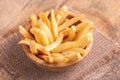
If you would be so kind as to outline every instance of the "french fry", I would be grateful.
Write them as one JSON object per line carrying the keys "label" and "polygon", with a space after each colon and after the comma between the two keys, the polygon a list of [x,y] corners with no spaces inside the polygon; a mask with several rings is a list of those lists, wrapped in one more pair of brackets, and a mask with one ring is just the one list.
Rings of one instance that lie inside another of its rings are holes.
{"label": "french fry", "polygon": [[38,54],[37,46],[35,46],[35,41],[30,41],[29,48],[30,46],[30,51],[34,54]]}
{"label": "french fry", "polygon": [[84,49],[85,48],[90,44],[91,40],[88,36],[88,35],[83,38],[77,41],[80,42],[79,47]]}
{"label": "french fry", "polygon": [[71,48],[79,47],[84,49],[84,48],[90,44],[91,40],[88,40],[90,39],[86,36],[85,38],[75,41],[68,41],[61,44],[50,52],[62,52]]}
{"label": "french fry", "polygon": [[78,47],[80,45],[76,42],[78,41],[68,41],[70,42],[65,42],[61,44],[57,47],[54,49],[50,51],[52,52],[61,52],[71,48]]}
{"label": "french fry", "polygon": [[42,55],[39,57],[41,58],[46,62],[52,64],[54,61],[52,56]]}
{"label": "french fry", "polygon": [[68,15],[68,13],[67,13],[62,16],[61,17],[59,21],[58,22],[59,27],[65,20],[65,19]]}
{"label": "french fry", "polygon": [[36,15],[35,14],[31,14],[30,18],[32,27],[38,27],[38,20]]}
{"label": "french fry", "polygon": [[78,52],[84,57],[86,54],[87,53],[85,49],[80,48],[76,47],[77,48],[72,48],[67,50],[70,51]]}
{"label": "french fry", "polygon": [[51,24],[49,19],[48,18],[48,13],[46,11],[45,13],[41,13],[38,15],[40,19],[41,17],[43,21],[49,28],[51,31]]}
{"label": "french fry", "polygon": [[28,45],[29,47],[30,41],[32,41],[32,40],[25,38],[25,39],[18,42],[18,44],[21,44]]}
{"label": "french fry", "polygon": [[59,13],[56,17],[56,18],[57,24],[60,19],[61,19],[61,15]]}
{"label": "french fry", "polygon": [[71,28],[67,28],[65,29],[59,33],[61,33],[65,36],[63,37],[69,36],[69,32],[71,31]]}
{"label": "french fry", "polygon": [[43,45],[38,44],[34,45],[38,47],[37,48],[40,54],[47,55],[49,56],[50,54],[50,52],[46,51],[45,47],[41,46]]}
{"label": "french fry", "polygon": [[90,21],[85,21],[81,23],[76,26],[77,33],[78,31],[82,31],[84,28],[85,27],[89,25],[91,25],[92,28],[93,26],[92,27],[93,23]]}
{"label": "french fry", "polygon": [[78,14],[80,15],[76,16],[73,18],[65,22],[61,25],[59,26],[58,31],[59,32],[63,30],[67,27],[71,26],[71,25],[79,20],[81,20],[85,18],[85,15],[83,14]]}
{"label": "french fry", "polygon": [[[34,54],[38,54],[39,51],[40,53],[41,54],[50,55],[50,52],[49,52],[44,49],[46,48],[41,45],[37,43],[33,40],[27,39],[25,39],[18,42],[20,43],[17,44],[22,44],[26,45],[30,47],[30,51]],[[38,51],[37,52],[37,50],[38,50]]]}
{"label": "french fry", "polygon": [[21,25],[17,26],[19,27],[19,31],[21,35],[25,38],[32,39],[34,39],[31,34],[24,29]]}
{"label": "french fry", "polygon": [[31,41],[29,47],[30,45],[30,49],[33,54],[38,54],[38,52],[41,54],[46,55],[50,55],[50,52],[46,51],[44,47],[43,46],[39,44],[34,41]]}
{"label": "french fry", "polygon": [[76,30],[77,32],[82,31],[84,27],[85,27],[90,23],[87,21],[80,23],[76,26]]}
{"label": "french fry", "polygon": [[51,31],[45,23],[40,19],[38,22],[39,22],[39,24],[40,28],[44,30],[45,31],[48,38],[49,39],[49,43],[52,43],[54,40],[53,36]]}
{"label": "french fry", "polygon": [[77,27],[73,26],[69,29],[71,30],[68,30],[67,34],[68,32],[68,37],[63,40],[66,41],[71,41],[75,39],[76,33],[76,28]]}
{"label": "french fry", "polygon": [[55,40],[58,36],[58,25],[55,18],[54,10],[52,8],[51,13],[51,21],[52,27],[51,28],[54,39]]}
{"label": "french fry", "polygon": [[62,24],[66,17],[67,17],[68,14],[67,11],[68,13],[67,8],[68,7],[64,6],[57,12],[56,18],[56,22],[57,20],[58,25]]}
{"label": "french fry", "polygon": [[69,59],[69,61],[73,61],[81,59],[83,59],[83,57],[81,56],[79,52],[69,51],[65,51],[63,52],[62,53],[62,54],[64,57]]}
{"label": "french fry", "polygon": [[79,25],[76,27],[78,32],[77,33],[76,40],[82,39],[84,37],[93,29],[93,25],[89,22],[83,22],[85,23],[81,23],[81,25]]}
{"label": "french fry", "polygon": [[61,54],[59,53],[52,53],[51,56],[53,57],[54,63],[60,64],[64,64],[68,62],[70,60],[66,58]]}
{"label": "french fry", "polygon": [[44,12],[40,12],[38,16],[40,20],[41,18],[44,23],[45,19],[44,21],[44,15],[45,13]]}
{"label": "french fry", "polygon": [[22,40],[18,43],[20,44],[24,44],[29,46],[30,47],[30,51],[34,54],[38,54],[38,52],[36,46],[34,45],[35,41],[33,40],[27,39],[23,39],[25,40]]}
{"label": "french fry", "polygon": [[49,45],[49,43],[48,38],[46,34],[47,34],[43,29],[33,28],[31,28],[30,31],[35,37],[37,42],[38,42],[44,45],[45,46]]}
{"label": "french fry", "polygon": [[67,17],[64,22],[67,22],[69,19]]}
{"label": "french fry", "polygon": [[30,31],[34,36],[36,41],[40,44],[43,43],[41,41],[41,37],[39,33],[39,29],[37,28],[31,28]]}
{"label": "french fry", "polygon": [[63,34],[60,34],[54,43],[51,44],[45,47],[47,51],[50,51],[57,47],[59,45],[60,45],[63,39]]}

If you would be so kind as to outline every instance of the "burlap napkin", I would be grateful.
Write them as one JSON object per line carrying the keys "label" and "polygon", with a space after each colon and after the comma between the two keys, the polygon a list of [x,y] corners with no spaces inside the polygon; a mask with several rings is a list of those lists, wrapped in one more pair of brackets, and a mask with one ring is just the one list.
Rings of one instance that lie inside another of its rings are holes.
{"label": "burlap napkin", "polygon": [[[90,78],[86,76],[93,74],[92,73],[95,71],[101,66],[109,62],[116,56],[118,56],[119,52],[118,54],[119,48],[118,50],[118,45],[116,45],[114,41],[110,40],[104,36],[96,29],[94,29],[94,40],[92,48],[89,53],[87,57],[85,59],[78,63],[74,66],[69,68],[68,70],[60,72],[52,72],[44,70],[40,68],[31,62],[26,56],[21,46],[17,44],[20,39],[19,33],[17,32],[13,34],[1,42],[0,47],[0,80],[74,80],[79,79],[77,80],[82,80],[84,79],[89,80]],[[96,75],[95,76],[96,78]]]}

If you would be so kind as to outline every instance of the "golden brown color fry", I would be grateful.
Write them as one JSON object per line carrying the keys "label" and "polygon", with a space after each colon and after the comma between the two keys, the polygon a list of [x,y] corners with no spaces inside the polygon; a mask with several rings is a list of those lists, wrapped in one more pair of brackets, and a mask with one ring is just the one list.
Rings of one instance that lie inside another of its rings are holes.
{"label": "golden brown color fry", "polygon": [[78,47],[80,45],[76,42],[78,41],[68,41],[70,42],[65,42],[61,44],[57,47],[50,52],[61,52],[71,48]]}
{"label": "golden brown color fry", "polygon": [[[33,54],[38,54],[37,51],[36,51],[37,49],[40,53],[41,54],[50,55],[50,52],[46,51],[44,46],[41,45],[37,43],[33,40],[28,39],[24,39],[24,40],[19,41],[19,45],[20,44],[28,45],[30,48],[30,50]],[[32,51],[33,49],[34,51]],[[35,52],[36,53],[34,53],[34,52]],[[35,49],[36,49],[36,50],[35,50]]]}
{"label": "golden brown color fry", "polygon": [[30,40],[31,42],[32,40],[25,38],[25,39],[18,42],[18,44],[30,45],[28,44],[30,44]]}
{"label": "golden brown color fry", "polygon": [[63,39],[63,34],[60,34],[54,43],[51,44],[45,47],[47,51],[50,51],[57,47],[59,45],[60,45]]}
{"label": "golden brown color fry", "polygon": [[68,15],[67,11],[68,13],[67,8],[68,7],[64,6],[57,12],[56,19],[56,20],[59,26],[62,22],[63,24],[63,22],[67,16]]}
{"label": "golden brown color fry", "polygon": [[66,28],[70,26],[79,20],[81,20],[85,18],[85,15],[83,14],[78,14],[80,15],[76,16],[73,18],[67,21],[60,26],[59,26],[58,30],[59,32]]}
{"label": "golden brown color fry", "polygon": [[84,37],[93,29],[93,25],[89,22],[83,22],[85,23],[81,23],[81,25],[78,25],[77,28],[77,33],[76,40],[82,39]]}
{"label": "golden brown color fry", "polygon": [[34,54],[38,54],[37,46],[35,46],[35,41],[30,41],[29,45],[30,49],[30,51]]}
{"label": "golden brown color fry", "polygon": [[69,61],[74,61],[79,59],[83,59],[83,58],[80,54],[79,52],[69,51],[66,51],[62,52],[63,56],[69,59]]}
{"label": "golden brown color fry", "polygon": [[45,12],[41,12],[41,14],[40,12],[38,16],[39,18],[40,19],[48,26],[46,18],[47,20],[48,18],[48,14]]}
{"label": "golden brown color fry", "polygon": [[36,15],[34,14],[33,13],[30,17],[32,27],[38,27],[38,20]]}
{"label": "golden brown color fry", "polygon": [[86,36],[85,38],[75,41],[71,41],[65,42],[61,44],[57,47],[50,52],[61,52],[67,50],[71,48],[79,47],[84,49],[84,48],[90,44],[91,40]]}
{"label": "golden brown color fry", "polygon": [[75,26],[71,26],[71,28],[65,29],[67,30],[63,32],[64,36],[66,36],[68,37],[63,40],[65,41],[71,41],[75,39],[76,35],[76,27]]}
{"label": "golden brown color fry", "polygon": [[21,35],[25,38],[32,39],[34,39],[31,34],[24,29],[21,25],[17,26],[19,27],[19,31]]}
{"label": "golden brown color fry", "polygon": [[52,53],[51,56],[53,57],[54,61],[54,63],[60,64],[64,64],[68,62],[70,60],[66,58],[61,54],[59,53]]}
{"label": "golden brown color fry", "polygon": [[39,33],[39,29],[37,28],[31,28],[30,31],[34,36],[37,43],[38,42],[40,45],[41,43],[41,37]]}
{"label": "golden brown color fry", "polygon": [[20,44],[24,44],[29,46],[30,47],[30,51],[34,54],[38,54],[38,51],[35,45],[34,46],[35,42],[34,40],[27,39],[23,39],[25,40],[22,40],[18,43]]}
{"label": "golden brown color fry", "polygon": [[54,61],[52,56],[42,55],[39,57],[42,58],[45,62],[49,63],[53,63]]}
{"label": "golden brown color fry", "polygon": [[55,18],[54,10],[52,8],[51,13],[51,20],[52,28],[51,26],[52,33],[54,37],[54,41],[58,36],[58,25]]}
{"label": "golden brown color fry", "polygon": [[70,51],[78,52],[84,57],[86,54],[87,53],[85,49],[80,48],[76,47],[77,48],[72,48],[67,50]]}
{"label": "golden brown color fry", "polygon": [[44,23],[40,18],[38,22],[41,30],[42,28],[46,33],[47,36],[49,40],[49,43],[52,43],[54,41],[53,36],[51,31],[45,23]]}
{"label": "golden brown color fry", "polygon": [[88,36],[87,34],[84,38],[77,40],[77,41],[79,45],[79,47],[84,49],[85,48],[90,44],[91,40]]}
{"label": "golden brown color fry", "polygon": [[41,20],[41,17],[43,21],[49,28],[51,31],[51,24],[49,19],[48,18],[48,13],[46,11],[45,13],[41,13],[38,15]]}
{"label": "golden brown color fry", "polygon": [[35,38],[36,37],[39,39],[40,43],[44,45],[45,46],[49,45],[49,41],[47,35],[47,33],[42,29],[35,28],[31,28],[30,31],[34,36],[35,34]]}

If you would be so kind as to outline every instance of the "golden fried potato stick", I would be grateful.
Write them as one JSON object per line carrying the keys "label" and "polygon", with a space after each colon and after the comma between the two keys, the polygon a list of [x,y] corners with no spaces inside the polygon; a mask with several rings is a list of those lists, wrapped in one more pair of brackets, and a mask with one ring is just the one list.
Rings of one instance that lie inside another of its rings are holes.
{"label": "golden fried potato stick", "polygon": [[41,18],[44,23],[44,15],[45,13],[44,12],[40,12],[38,15],[38,16],[40,20]]}
{"label": "golden fried potato stick", "polygon": [[42,41],[41,38],[40,34],[39,33],[39,29],[37,28],[31,28],[30,31],[34,36],[37,43],[38,42],[39,44],[43,44],[42,43],[41,41]]}
{"label": "golden fried potato stick", "polygon": [[19,44],[24,44],[29,46],[30,47],[30,51],[34,54],[38,54],[38,50],[37,50],[35,45],[34,44],[34,40],[26,39],[19,41]]}
{"label": "golden fried potato stick", "polygon": [[68,10],[66,6],[64,6],[57,12],[56,19],[56,20],[59,26],[61,23],[63,23],[63,22],[67,16],[68,14]]}
{"label": "golden fried potato stick", "polygon": [[71,19],[67,21],[61,25],[59,26],[58,31],[59,32],[70,26],[76,22],[85,18],[85,15],[84,14],[80,14]]}
{"label": "golden fried potato stick", "polygon": [[34,54],[38,54],[37,46],[35,46],[35,41],[30,41],[29,48],[30,46],[30,51]]}
{"label": "golden fried potato stick", "polygon": [[51,31],[51,24],[49,19],[48,18],[48,12],[44,12],[46,13],[41,13],[38,15],[41,20],[42,17],[42,20],[49,28]]}
{"label": "golden fried potato stick", "polygon": [[52,56],[42,55],[39,57],[44,60],[46,62],[52,64],[54,61]]}
{"label": "golden fried potato stick", "polygon": [[39,51],[41,53],[39,54],[50,55],[50,52],[46,51],[44,47],[44,46],[41,45],[37,43],[33,40],[31,40],[26,38],[23,40],[19,41],[18,45],[19,44],[23,44],[26,45],[30,47],[30,51],[34,54],[38,54]]}
{"label": "golden fried potato stick", "polygon": [[76,33],[76,27],[75,26],[71,26],[70,30],[68,30],[68,34],[67,38],[64,39],[64,41],[71,41],[75,39]]}
{"label": "golden fried potato stick", "polygon": [[65,21],[65,19],[68,15],[68,13],[66,13],[62,16],[61,16],[60,20],[57,22],[59,26]]}
{"label": "golden fried potato stick", "polygon": [[51,28],[54,39],[55,41],[58,36],[58,25],[55,18],[54,10],[52,8],[51,13],[51,21],[52,27]]}
{"label": "golden fried potato stick", "polygon": [[76,39],[77,40],[82,39],[84,37],[93,29],[93,24],[92,26],[91,22],[87,21],[89,22],[84,22],[79,24],[79,25],[76,26],[77,30],[76,28],[77,32],[76,36],[77,34]]}
{"label": "golden fried potato stick", "polygon": [[91,40],[88,36],[88,35],[83,38],[79,40],[80,44],[79,47],[84,49],[85,48],[90,44]]}
{"label": "golden fried potato stick", "polygon": [[18,42],[18,44],[21,44],[28,45],[29,47],[30,41],[35,41],[30,39],[25,38],[25,39]]}
{"label": "golden fried potato stick", "polygon": [[46,34],[49,40],[49,43],[52,43],[54,40],[53,36],[51,31],[45,23],[44,23],[40,18],[38,22],[40,27],[40,28],[44,30],[47,34]]}
{"label": "golden fried potato stick", "polygon": [[46,12],[44,18],[45,18],[45,22],[51,31],[51,23],[48,17],[49,16],[49,12]]}
{"label": "golden fried potato stick", "polygon": [[44,48],[48,51],[50,51],[54,49],[59,45],[60,45],[63,39],[63,34],[60,34],[56,40],[56,41],[49,45]]}
{"label": "golden fried potato stick", "polygon": [[62,31],[60,33],[64,35],[64,37],[68,36],[70,31],[71,31],[71,28],[67,28]]}
{"label": "golden fried potato stick", "polygon": [[83,59],[83,58],[80,54],[79,52],[69,51],[65,51],[61,53],[63,54],[62,55],[67,58],[70,60],[68,61],[73,61],[81,59]]}
{"label": "golden fried potato stick", "polygon": [[24,29],[21,25],[17,26],[19,27],[19,31],[21,35],[25,38],[32,39],[34,39],[31,34]]}
{"label": "golden fried potato stick", "polygon": [[49,45],[49,41],[47,35],[47,33],[42,29],[35,28],[31,28],[30,31],[35,37],[36,41],[39,43],[43,44],[45,46]]}
{"label": "golden fried potato stick", "polygon": [[60,64],[64,64],[68,62],[70,60],[66,58],[61,54],[59,53],[52,53],[51,56],[53,57],[54,63]]}
{"label": "golden fried potato stick", "polygon": [[84,28],[90,23],[87,21],[80,23],[76,26],[76,31],[78,32],[83,30],[83,28]]}
{"label": "golden fried potato stick", "polygon": [[70,19],[67,18],[63,21],[66,22]]}
{"label": "golden fried potato stick", "polygon": [[57,47],[50,52],[61,52],[71,48],[78,47],[80,45],[76,42],[78,41],[68,41],[70,42],[65,42],[61,44]]}
{"label": "golden fried potato stick", "polygon": [[35,14],[31,14],[30,18],[32,27],[38,27],[38,20],[36,15]]}
{"label": "golden fried potato stick", "polygon": [[61,15],[59,14],[57,14],[56,18],[57,24],[58,22],[61,18]]}
{"label": "golden fried potato stick", "polygon": [[61,52],[72,48],[79,47],[84,49],[84,48],[90,44],[91,41],[87,36],[83,38],[76,41],[71,41],[65,42],[61,44],[57,47],[50,52]]}
{"label": "golden fried potato stick", "polygon": [[35,43],[35,46],[37,46],[37,48],[40,53],[40,54],[47,55],[49,56],[50,54],[50,52],[46,51],[45,47],[44,47],[41,45],[37,43]]}
{"label": "golden fried potato stick", "polygon": [[84,57],[86,54],[87,53],[85,49],[80,48],[76,47],[77,48],[72,48],[67,50],[67,51],[71,51],[78,52]]}

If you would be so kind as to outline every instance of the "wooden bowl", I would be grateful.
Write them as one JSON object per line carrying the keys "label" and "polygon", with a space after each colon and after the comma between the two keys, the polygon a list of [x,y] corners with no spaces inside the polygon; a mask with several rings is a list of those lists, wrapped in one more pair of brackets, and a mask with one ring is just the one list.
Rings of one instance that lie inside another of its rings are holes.
{"label": "wooden bowl", "polygon": [[[23,48],[27,56],[30,60],[41,68],[48,69],[46,70],[53,71],[61,71],[65,70],[69,67],[75,64],[75,63],[79,63],[78,62],[82,60],[80,59],[73,62],[69,62],[69,63],[63,65],[62,63],[62,65],[58,64],[49,64],[44,62],[44,61],[33,54],[31,52],[29,49],[29,47],[25,45],[22,45]],[[91,44],[90,42],[89,46],[86,47],[87,55],[88,53],[91,48],[93,41],[93,34],[91,37]],[[76,14],[71,12],[69,14],[70,17],[74,17]],[[26,28],[28,31],[30,27],[30,25],[27,25]]]}

